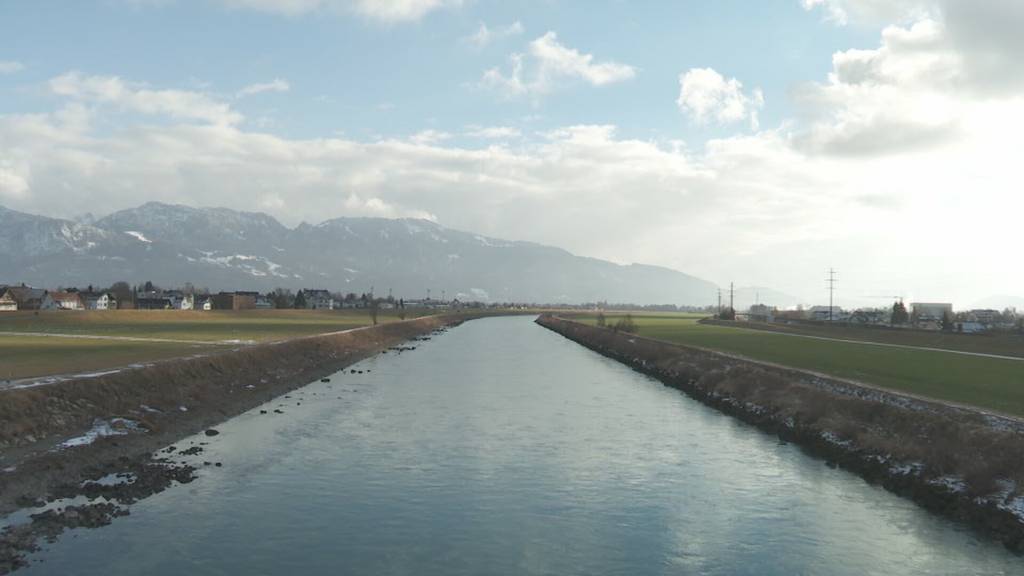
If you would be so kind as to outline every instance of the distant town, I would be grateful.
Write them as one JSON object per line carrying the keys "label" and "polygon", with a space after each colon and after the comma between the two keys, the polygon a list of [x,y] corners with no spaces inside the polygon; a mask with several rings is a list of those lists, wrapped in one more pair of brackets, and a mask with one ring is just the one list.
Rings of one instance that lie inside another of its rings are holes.
{"label": "distant town", "polygon": [[0,312],[26,310],[226,310],[289,309],[331,310],[356,309],[384,310],[474,308],[551,308],[593,310],[627,310],[706,313],[722,320],[782,324],[805,323],[885,327],[963,333],[979,333],[996,331],[1024,333],[1024,314],[1019,314],[1015,308],[958,310],[948,302],[911,302],[895,301],[892,306],[849,309],[834,305],[799,306],[786,309],[759,303],[741,311],[726,305],[709,306],[645,305],[600,302],[578,303],[491,303],[432,297],[411,298],[379,297],[370,292],[335,292],[325,289],[278,289],[265,293],[244,290],[212,292],[186,284],[183,288],[163,289],[149,282],[137,285],[118,282],[104,289],[93,286],[49,289],[24,285],[0,285]]}

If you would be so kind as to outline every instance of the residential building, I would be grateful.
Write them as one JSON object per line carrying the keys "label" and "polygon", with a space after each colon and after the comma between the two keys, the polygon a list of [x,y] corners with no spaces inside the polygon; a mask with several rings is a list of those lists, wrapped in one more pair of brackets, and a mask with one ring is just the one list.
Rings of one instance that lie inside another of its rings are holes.
{"label": "residential building", "polygon": [[773,322],[775,309],[764,304],[754,304],[749,309],[747,315],[749,320],[755,322]]}
{"label": "residential building", "polygon": [[911,303],[911,318],[914,325],[920,328],[937,330],[942,328],[943,318],[953,318],[953,308],[951,303]]}
{"label": "residential building", "polygon": [[252,309],[256,308],[256,298],[260,295],[256,292],[237,291],[233,292],[221,292],[215,295],[211,296],[213,309],[220,310],[237,310]]}
{"label": "residential building", "polygon": [[326,309],[330,310],[335,308],[335,300],[327,290],[313,289],[304,289],[300,291],[305,301],[305,305],[307,309]]}
{"label": "residential building", "polygon": [[0,296],[0,310],[31,310],[40,309],[44,298],[46,294],[45,290],[21,285],[23,286],[8,286]]}
{"label": "residential building", "polygon": [[140,296],[135,299],[135,308],[141,310],[169,310],[175,308],[173,299],[162,296]]}
{"label": "residential building", "polygon": [[835,322],[840,321],[844,321],[849,317],[839,306],[813,306],[808,311],[808,315],[810,319],[818,321],[831,321]]}
{"label": "residential building", "polygon": [[970,310],[967,315],[969,321],[979,323],[986,326],[993,326],[999,324],[1002,320],[1002,315],[998,310],[990,309],[977,309],[973,310]]}
{"label": "residential building", "polygon": [[113,294],[106,292],[81,292],[79,294],[83,302],[85,309],[94,310],[109,310],[117,308],[117,302],[116,298]]}
{"label": "residential building", "polygon": [[56,291],[54,292],[47,292],[43,298],[39,309],[48,310],[81,310],[85,309],[82,299],[78,292]]}

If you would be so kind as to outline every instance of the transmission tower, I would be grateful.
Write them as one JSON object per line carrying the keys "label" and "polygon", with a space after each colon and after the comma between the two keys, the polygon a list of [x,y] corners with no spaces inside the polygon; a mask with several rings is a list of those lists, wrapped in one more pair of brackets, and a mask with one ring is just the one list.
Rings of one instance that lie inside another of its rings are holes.
{"label": "transmission tower", "polygon": [[828,285],[829,297],[829,304],[828,319],[830,323],[833,321],[833,307],[836,278],[836,272],[834,269],[830,268],[828,272],[829,276],[826,280]]}

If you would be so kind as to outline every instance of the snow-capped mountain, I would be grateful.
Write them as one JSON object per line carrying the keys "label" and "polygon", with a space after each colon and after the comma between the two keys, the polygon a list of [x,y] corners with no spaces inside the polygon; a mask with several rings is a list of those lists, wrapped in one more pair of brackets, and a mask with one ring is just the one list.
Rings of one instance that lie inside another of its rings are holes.
{"label": "snow-capped mountain", "polygon": [[605,300],[610,302],[708,304],[715,299],[716,285],[670,269],[636,264],[625,266],[597,259],[576,256],[558,248],[524,242],[506,241],[449,229],[422,219],[338,218],[315,225],[303,224],[290,229],[269,215],[218,208],[194,208],[152,202],[95,220],[64,220],[0,209],[0,283],[24,282],[39,285],[105,285],[118,280],[139,283],[150,280],[159,285],[178,286],[188,282],[215,290],[242,289],[266,291],[275,288],[324,288],[334,291],[362,293],[373,287],[377,294],[393,293],[405,297],[440,296],[443,289],[449,297],[487,301],[578,302]]}

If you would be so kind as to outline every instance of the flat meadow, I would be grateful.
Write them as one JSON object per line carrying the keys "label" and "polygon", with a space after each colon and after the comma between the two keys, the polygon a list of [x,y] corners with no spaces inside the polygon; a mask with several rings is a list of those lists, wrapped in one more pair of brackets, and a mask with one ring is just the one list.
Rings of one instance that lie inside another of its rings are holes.
{"label": "flat meadow", "polygon": [[[639,335],[680,344],[730,353],[753,359],[859,381],[871,385],[939,400],[974,406],[1024,417],[1024,361],[976,356],[939,351],[817,339],[790,334],[738,327],[701,324],[697,315],[664,313],[652,314],[632,314]],[[596,325],[596,315],[572,315],[573,320]],[[614,324],[621,314],[607,314],[608,325]],[[829,337],[841,338],[843,334],[832,332]]]}
{"label": "flat meadow", "polygon": [[[88,372],[175,357],[220,351],[247,344],[287,339],[355,328],[372,324],[372,320],[367,310],[254,310],[232,311],[122,310],[105,311],[24,311],[0,313],[0,381],[59,374]],[[377,319],[380,323],[399,320],[396,311],[381,310]],[[423,310],[407,310],[407,319],[426,314]]]}

